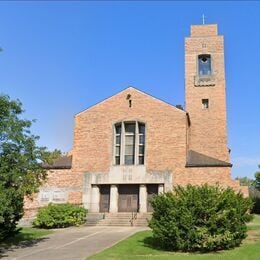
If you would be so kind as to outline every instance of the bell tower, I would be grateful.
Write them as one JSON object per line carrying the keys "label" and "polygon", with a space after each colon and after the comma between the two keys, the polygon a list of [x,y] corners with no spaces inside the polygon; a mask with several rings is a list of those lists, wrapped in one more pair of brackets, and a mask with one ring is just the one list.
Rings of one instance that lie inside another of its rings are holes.
{"label": "bell tower", "polygon": [[188,144],[188,149],[229,163],[229,150],[227,146],[226,108],[226,91],[225,82],[224,59],[224,37],[218,34],[218,29],[216,24],[210,24],[206,25],[192,25],[190,36],[185,39],[185,80],[186,110],[189,114],[190,122]]}

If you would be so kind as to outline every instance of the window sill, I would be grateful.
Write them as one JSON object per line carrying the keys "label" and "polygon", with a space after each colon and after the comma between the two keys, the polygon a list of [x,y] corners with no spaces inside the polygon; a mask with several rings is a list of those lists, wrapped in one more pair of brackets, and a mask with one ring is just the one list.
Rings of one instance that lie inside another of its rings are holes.
{"label": "window sill", "polygon": [[116,167],[145,167],[145,164],[136,164],[128,165],[124,164],[118,165],[114,164],[111,166]]}
{"label": "window sill", "polygon": [[215,76],[213,75],[196,75],[194,78],[194,85],[197,87],[211,86],[215,86]]}

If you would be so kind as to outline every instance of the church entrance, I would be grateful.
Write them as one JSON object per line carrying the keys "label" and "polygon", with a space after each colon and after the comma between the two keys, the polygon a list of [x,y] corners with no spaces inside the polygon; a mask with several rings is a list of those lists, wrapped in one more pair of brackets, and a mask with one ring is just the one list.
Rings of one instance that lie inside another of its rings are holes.
{"label": "church entrance", "polygon": [[158,194],[158,184],[148,184],[147,187],[147,210],[148,212],[152,212],[153,210],[151,203],[151,199],[152,200],[154,196]]}
{"label": "church entrance", "polygon": [[139,199],[139,185],[119,185],[118,194],[119,192],[118,205],[118,212],[130,212],[134,211],[136,212],[138,211]]}
{"label": "church entrance", "polygon": [[110,196],[110,185],[101,185],[100,188],[100,212],[109,212]]}

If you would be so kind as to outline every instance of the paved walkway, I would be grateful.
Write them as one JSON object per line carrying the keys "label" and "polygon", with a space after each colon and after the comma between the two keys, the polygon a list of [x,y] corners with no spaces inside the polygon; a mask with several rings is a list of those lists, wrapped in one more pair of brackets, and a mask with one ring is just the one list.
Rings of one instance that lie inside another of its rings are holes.
{"label": "paved walkway", "polygon": [[1,254],[0,258],[9,259],[43,260],[71,259],[69,260],[84,259],[114,244],[139,231],[147,229],[142,227],[79,227],[77,228],[69,228],[55,231],[55,233],[34,241],[28,241],[15,247],[9,249]]}

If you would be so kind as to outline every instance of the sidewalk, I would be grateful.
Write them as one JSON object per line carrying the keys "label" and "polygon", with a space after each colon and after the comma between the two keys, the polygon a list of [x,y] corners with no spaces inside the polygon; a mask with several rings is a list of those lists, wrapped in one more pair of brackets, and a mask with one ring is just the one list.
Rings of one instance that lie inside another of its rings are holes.
{"label": "sidewalk", "polygon": [[8,249],[1,255],[5,259],[45,260],[68,259],[72,260],[85,259],[90,256],[107,248],[139,231],[148,229],[143,227],[79,227],[75,228],[69,228],[55,231],[55,233],[43,238],[34,241],[30,241]]}

